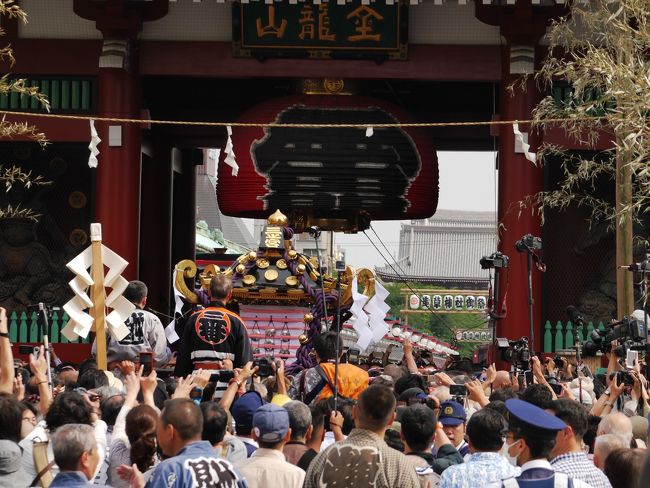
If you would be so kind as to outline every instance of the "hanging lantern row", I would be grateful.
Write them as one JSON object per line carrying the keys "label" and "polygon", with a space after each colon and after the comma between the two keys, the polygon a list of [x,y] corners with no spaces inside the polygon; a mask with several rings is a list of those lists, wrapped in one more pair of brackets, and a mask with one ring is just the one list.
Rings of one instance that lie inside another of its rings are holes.
{"label": "hanging lantern row", "polygon": [[423,295],[419,296],[414,294],[409,299],[409,305],[411,309],[423,309],[444,310],[448,311],[455,310],[484,310],[487,304],[486,297],[482,296],[477,297],[470,295]]}

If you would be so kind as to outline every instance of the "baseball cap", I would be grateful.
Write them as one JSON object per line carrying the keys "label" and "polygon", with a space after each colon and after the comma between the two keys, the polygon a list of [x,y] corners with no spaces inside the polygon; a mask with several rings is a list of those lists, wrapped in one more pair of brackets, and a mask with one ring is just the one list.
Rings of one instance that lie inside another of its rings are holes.
{"label": "baseball cap", "polygon": [[253,417],[253,430],[258,439],[264,442],[273,443],[280,442],[287,434],[290,428],[288,411],[277,405],[271,403],[263,405],[256,410]]}
{"label": "baseball cap", "polygon": [[463,406],[457,402],[453,401],[442,402],[440,406],[438,421],[444,425],[451,426],[455,426],[464,423],[467,419],[467,415]]}
{"label": "baseball cap", "polygon": [[232,416],[235,421],[235,427],[237,431],[247,431],[252,427],[254,414],[257,409],[265,403],[260,395],[260,394],[255,391],[249,391],[244,394],[238,399],[234,403],[231,409]]}

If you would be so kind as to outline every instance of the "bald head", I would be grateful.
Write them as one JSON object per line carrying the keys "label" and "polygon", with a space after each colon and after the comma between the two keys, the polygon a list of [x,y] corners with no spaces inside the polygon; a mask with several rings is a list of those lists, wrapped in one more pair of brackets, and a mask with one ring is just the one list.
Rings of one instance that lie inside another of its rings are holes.
{"label": "bald head", "polygon": [[604,417],[601,421],[598,427],[597,434],[599,436],[605,434],[614,434],[624,438],[628,448],[630,444],[633,436],[633,427],[630,418],[620,412],[614,412]]}
{"label": "bald head", "polygon": [[499,370],[501,371],[497,371],[495,379],[492,385],[493,390],[511,387],[512,385],[509,371]]}

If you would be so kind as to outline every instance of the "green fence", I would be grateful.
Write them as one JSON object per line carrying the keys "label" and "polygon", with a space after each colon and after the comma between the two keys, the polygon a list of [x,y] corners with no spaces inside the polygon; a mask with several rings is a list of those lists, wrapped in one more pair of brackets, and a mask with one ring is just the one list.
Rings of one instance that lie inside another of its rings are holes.
{"label": "green fence", "polygon": [[[561,321],[558,321],[554,328],[550,321],[546,321],[544,326],[543,343],[543,348],[544,352],[553,352],[565,349],[570,349],[574,347],[574,326],[570,320],[564,326]],[[605,326],[601,321],[598,325],[594,325],[593,322],[589,322],[588,324],[582,327],[578,327],[577,336],[581,343],[588,339],[594,329],[605,331]]]}
{"label": "green fence", "polygon": [[[9,331],[11,343],[20,343],[41,342],[40,331],[37,312],[28,313],[22,312],[19,314],[14,311],[9,316]],[[67,323],[69,319],[68,315],[62,310],[60,311],[53,311],[51,317],[48,329],[48,336],[51,343],[89,343],[89,337],[84,339],[80,338],[75,341],[69,341],[61,332]]]}

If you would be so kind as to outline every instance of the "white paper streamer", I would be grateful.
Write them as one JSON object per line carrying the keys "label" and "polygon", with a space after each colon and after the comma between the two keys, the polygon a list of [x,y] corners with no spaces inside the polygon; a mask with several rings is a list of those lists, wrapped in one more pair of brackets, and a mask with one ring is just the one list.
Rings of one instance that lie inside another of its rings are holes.
{"label": "white paper streamer", "polygon": [[231,126],[227,126],[227,132],[228,136],[225,150],[224,151],[226,155],[224,162],[232,168],[232,176],[237,176],[238,174],[239,167],[235,159],[234,147],[232,141],[232,130]]}
{"label": "white paper streamer", "polygon": [[369,317],[369,326],[372,331],[372,339],[374,343],[379,342],[389,330],[388,325],[384,321],[386,314],[390,308],[385,302],[386,298],[389,296],[389,292],[377,281],[375,283],[375,293],[368,302],[365,307],[365,311]]}
{"label": "white paper streamer", "polygon": [[94,124],[94,120],[90,119],[90,123],[91,141],[89,145],[90,154],[88,162],[88,166],[91,168],[97,168],[98,162],[97,155],[99,154],[98,145],[101,141],[99,137]]}
{"label": "white paper streamer", "polygon": [[536,154],[529,151],[530,146],[524,139],[522,132],[519,131],[518,123],[513,123],[513,132],[515,136],[516,140],[520,145],[522,147],[525,158],[533,163],[536,163]]}
{"label": "white paper streamer", "polygon": [[[61,331],[68,340],[73,341],[80,337],[87,338],[95,319],[85,311],[94,305],[88,294],[88,289],[94,283],[88,271],[92,264],[92,247],[91,245],[66,265],[76,276],[68,283],[75,294],[63,307],[70,318],[67,325]],[[128,265],[126,261],[106,246],[102,245],[102,264],[109,268],[104,278],[104,285],[113,289],[105,300],[106,306],[113,309],[106,319],[107,329],[116,340],[122,339],[130,332],[124,323],[136,307],[121,295],[129,283],[121,274]],[[90,230],[101,238],[101,228],[92,224]]]}
{"label": "white paper streamer", "polygon": [[128,266],[128,262],[111,250],[102,244],[102,260],[105,266],[109,268],[104,280],[104,286],[112,287],[114,282]]}
{"label": "white paper streamer", "polygon": [[373,136],[374,132],[373,128],[372,126],[368,126],[366,129],[366,133],[365,134],[368,138]]}
{"label": "white paper streamer", "polygon": [[[176,286],[176,279],[178,271],[175,267],[174,269],[172,281],[174,290],[175,307],[174,316],[177,314],[182,314],[182,308],[183,304],[182,295]],[[175,317],[165,328],[165,333],[169,344],[172,344],[180,339],[175,330],[176,321]]]}
{"label": "white paper streamer", "polygon": [[129,333],[129,329],[125,326],[124,322],[136,308],[134,304],[121,295],[120,295],[113,301],[111,306],[113,309],[110,314],[106,318],[106,322],[111,333],[116,340],[122,340]]}

